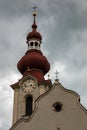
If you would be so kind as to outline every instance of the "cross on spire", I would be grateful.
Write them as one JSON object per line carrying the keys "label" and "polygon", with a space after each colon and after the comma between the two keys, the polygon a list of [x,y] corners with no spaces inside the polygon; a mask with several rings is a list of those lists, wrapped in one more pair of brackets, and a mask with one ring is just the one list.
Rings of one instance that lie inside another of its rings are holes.
{"label": "cross on spire", "polygon": [[36,12],[36,8],[38,8],[34,5],[32,8],[34,11],[35,12]]}
{"label": "cross on spire", "polygon": [[35,5],[31,8],[34,10],[33,13],[34,19],[36,15],[36,9],[37,7]]}
{"label": "cross on spire", "polygon": [[59,73],[56,69],[56,72],[54,74],[56,75],[56,79],[58,79],[58,75]]}

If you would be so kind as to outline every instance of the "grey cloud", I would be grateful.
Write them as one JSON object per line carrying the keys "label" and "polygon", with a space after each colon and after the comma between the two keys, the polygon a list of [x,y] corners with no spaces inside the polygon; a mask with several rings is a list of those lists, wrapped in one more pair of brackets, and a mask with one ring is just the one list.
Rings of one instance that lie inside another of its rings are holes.
{"label": "grey cloud", "polygon": [[[86,34],[87,24],[87,19],[86,14],[87,10],[85,10],[85,14],[83,8],[80,8],[78,2],[73,1],[59,1],[59,8],[60,12],[58,12],[57,7],[58,4],[52,5],[53,9],[52,11],[51,9],[51,14],[49,15],[53,15],[55,23],[54,27],[53,25],[52,27],[49,20],[48,19],[48,25],[47,25],[49,29],[47,33],[49,44],[50,45],[46,46],[49,51],[50,49],[50,54],[51,52],[55,54],[55,56],[53,55],[53,57],[51,55],[51,60],[55,57],[55,58],[54,61],[58,59],[63,61],[66,62],[71,62],[72,66],[75,65],[75,60],[80,67],[81,64],[81,66],[85,63],[86,66],[86,56],[87,58],[86,50],[80,55],[80,50],[83,50],[83,48],[87,48],[86,40],[84,42],[84,40],[83,33],[84,35]],[[76,40],[74,40],[74,35],[76,38]],[[87,5],[87,1],[85,4]],[[80,35],[78,35],[79,33],[80,31]],[[77,64],[76,66],[73,67],[77,67]],[[54,12],[55,11],[56,8],[56,12]],[[86,39],[86,37],[85,35],[85,39]],[[78,46],[82,45],[81,46],[81,47]],[[50,6],[49,8],[51,8]],[[49,19],[49,17],[47,18]],[[55,9],[54,8],[55,6]],[[46,29],[45,30],[46,32]],[[80,57],[82,58],[79,58]],[[52,12],[53,11],[53,13]]]}
{"label": "grey cloud", "polygon": [[30,0],[29,1],[27,0],[23,1],[25,0],[1,0],[0,3],[0,13],[3,18],[9,20],[11,17],[11,19],[15,19],[16,18],[25,15],[23,14],[28,15],[29,15],[29,12],[31,12],[32,5],[32,1]]}
{"label": "grey cloud", "polygon": [[[61,82],[62,82],[65,87],[72,89],[76,91],[81,95],[81,99],[85,99],[87,98],[86,93],[87,87],[86,89],[87,84],[86,80],[87,74],[86,67],[87,69],[87,37],[86,39],[87,31],[87,1],[83,0],[50,0],[46,0],[42,1],[37,1],[38,10],[37,17],[38,29],[41,33],[43,37],[42,50],[43,54],[46,55],[51,64],[52,72],[52,78],[55,78],[53,77],[54,69],[53,71],[53,66],[55,66],[55,63],[58,62],[65,66],[65,67],[62,73],[59,77]],[[17,69],[16,65],[18,61],[24,54],[26,52],[27,46],[25,43],[26,41],[26,36],[29,31],[31,31],[31,25],[33,20],[32,13],[32,8],[33,4],[32,0],[1,0],[0,3],[0,57],[0,77],[1,79],[5,79],[1,85],[3,87],[2,91],[0,88],[1,93],[3,93],[3,91],[4,87],[6,89],[7,84],[6,79],[11,81],[8,76],[9,75],[13,76],[15,74],[20,74]],[[8,98],[10,99],[9,102],[13,102],[12,101],[9,96],[12,92],[7,89],[7,97],[2,99],[3,95],[0,96],[0,101],[1,99],[6,103],[2,103],[2,107],[0,105],[0,107],[3,114],[4,112],[9,113],[4,118],[2,113],[3,120],[0,118],[4,123],[4,121],[6,122],[5,127],[2,123],[2,127],[0,129],[5,130],[6,130],[11,126],[9,125],[11,121],[12,120],[8,118],[13,114],[2,108],[5,106],[6,106],[7,102],[6,98]],[[11,105],[10,103],[9,106],[9,111],[12,110]],[[9,72],[14,71],[13,75]],[[6,120],[10,120],[8,123]],[[86,106],[86,103],[83,104]]]}

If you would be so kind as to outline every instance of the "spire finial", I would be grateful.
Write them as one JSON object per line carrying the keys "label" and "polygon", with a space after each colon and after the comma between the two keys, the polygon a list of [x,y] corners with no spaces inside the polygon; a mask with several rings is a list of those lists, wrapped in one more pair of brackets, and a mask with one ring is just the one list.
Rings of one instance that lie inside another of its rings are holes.
{"label": "spire finial", "polygon": [[33,11],[33,15],[37,16],[36,15],[36,9],[37,7],[35,5],[31,8],[35,11]]}
{"label": "spire finial", "polygon": [[56,76],[55,83],[58,83],[59,79],[58,78],[59,71],[58,73],[57,69],[55,73],[54,73]]}
{"label": "spire finial", "polygon": [[56,79],[58,79],[58,75],[59,73],[56,69],[56,72],[54,74],[56,75]]}
{"label": "spire finial", "polygon": [[[35,5],[32,7],[33,11],[33,18],[34,16],[32,27],[32,32],[29,32],[26,39],[27,39],[26,43],[28,44],[29,40],[33,38],[35,38],[39,40],[41,44],[42,37],[40,33],[38,32],[37,31],[36,17],[36,13],[37,15],[36,10],[37,7]],[[29,46],[28,47],[29,49]]]}
{"label": "spire finial", "polygon": [[37,27],[36,22],[36,18],[35,20],[36,16],[36,13],[37,15],[36,10],[37,7],[35,5],[31,8],[35,11],[33,11],[34,21],[32,27],[35,32]]}

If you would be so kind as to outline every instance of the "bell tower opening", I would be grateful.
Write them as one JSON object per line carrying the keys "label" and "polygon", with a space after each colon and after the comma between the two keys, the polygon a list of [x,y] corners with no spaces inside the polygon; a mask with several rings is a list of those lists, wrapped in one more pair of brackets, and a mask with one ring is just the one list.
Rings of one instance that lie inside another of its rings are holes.
{"label": "bell tower opening", "polygon": [[31,115],[32,114],[33,102],[33,98],[30,94],[26,99],[26,115]]}

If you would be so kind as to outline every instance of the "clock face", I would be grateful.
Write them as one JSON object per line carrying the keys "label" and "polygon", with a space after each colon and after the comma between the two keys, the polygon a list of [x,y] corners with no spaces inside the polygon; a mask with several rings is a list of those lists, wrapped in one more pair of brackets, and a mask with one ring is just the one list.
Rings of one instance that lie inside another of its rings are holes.
{"label": "clock face", "polygon": [[24,92],[28,92],[26,93],[31,92],[36,88],[36,84],[35,80],[31,79],[26,80],[22,85],[22,89],[23,87]]}

